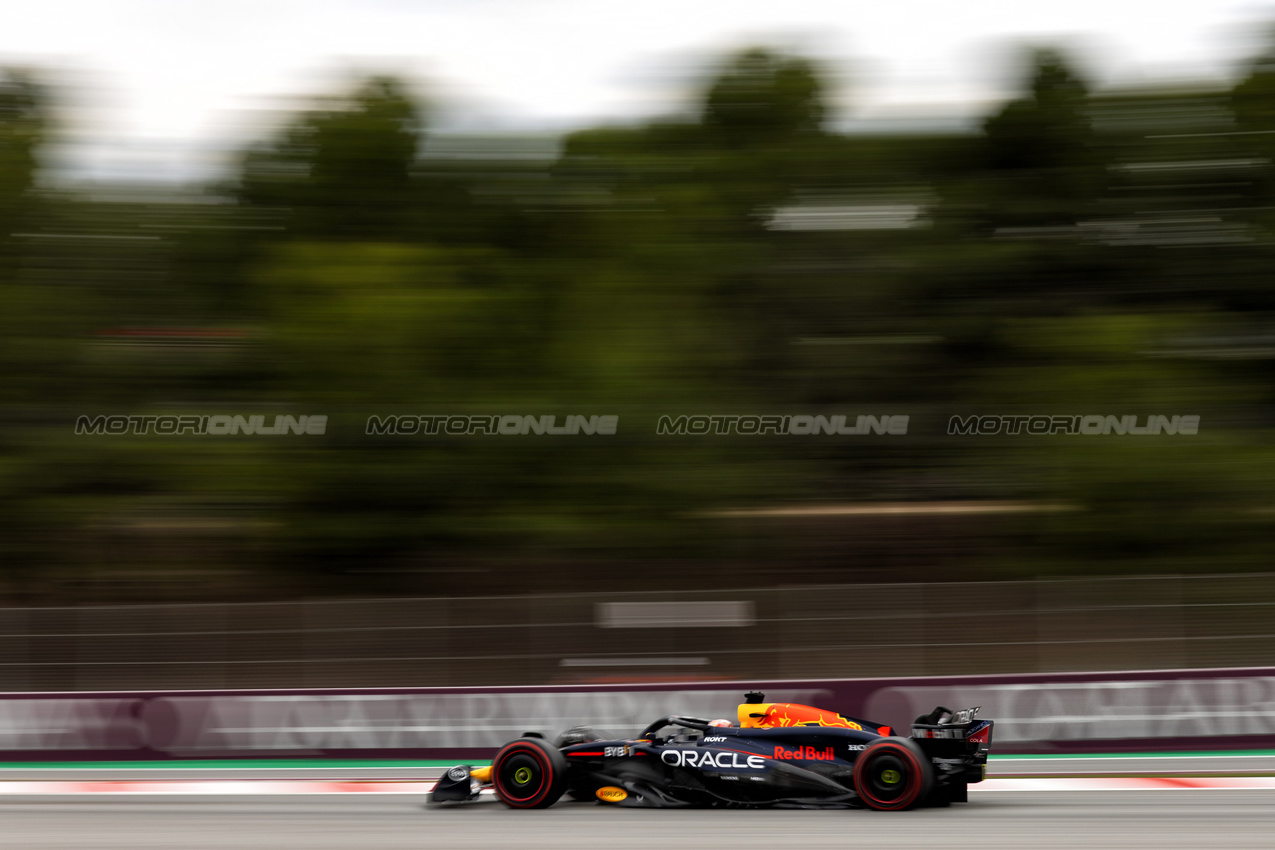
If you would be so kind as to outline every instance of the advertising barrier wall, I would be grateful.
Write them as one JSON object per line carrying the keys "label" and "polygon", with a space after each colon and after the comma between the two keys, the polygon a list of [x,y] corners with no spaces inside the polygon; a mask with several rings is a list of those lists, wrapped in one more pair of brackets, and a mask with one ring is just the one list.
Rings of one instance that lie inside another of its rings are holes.
{"label": "advertising barrier wall", "polygon": [[577,686],[346,690],[17,693],[0,695],[0,761],[145,760],[227,758],[488,759],[501,744],[530,730],[551,737],[569,726],[587,724],[620,736],[632,735],[655,718],[674,713],[711,718],[732,718],[745,690],[760,689],[769,700],[807,703],[893,726],[906,734],[913,718],[941,704],[954,709],[982,705],[981,716],[997,720],[994,748],[997,753],[1124,752],[1275,748],[1275,668],[1072,674]]}

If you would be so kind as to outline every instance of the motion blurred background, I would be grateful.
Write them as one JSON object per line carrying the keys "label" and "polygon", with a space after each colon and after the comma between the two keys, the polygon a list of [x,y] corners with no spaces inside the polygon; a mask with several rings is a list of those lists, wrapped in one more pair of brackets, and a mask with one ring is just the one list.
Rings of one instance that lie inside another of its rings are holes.
{"label": "motion blurred background", "polygon": [[[1271,657],[1275,296],[1275,43],[1252,8],[1174,15],[1145,3],[1074,4],[1064,20],[914,3],[864,18],[845,4],[794,2],[761,18],[727,3],[647,4],[619,14],[605,3],[386,3],[367,4],[110,4],[42,4],[17,15],[0,40],[0,664],[4,690],[171,687],[421,685],[1121,669],[1264,664]],[[369,435],[367,419],[392,415],[618,415],[614,436]],[[682,415],[908,415],[906,435],[659,435],[658,418]],[[949,434],[952,415],[1200,416],[1195,435]],[[328,416],[322,435],[76,433],[81,416]]]}

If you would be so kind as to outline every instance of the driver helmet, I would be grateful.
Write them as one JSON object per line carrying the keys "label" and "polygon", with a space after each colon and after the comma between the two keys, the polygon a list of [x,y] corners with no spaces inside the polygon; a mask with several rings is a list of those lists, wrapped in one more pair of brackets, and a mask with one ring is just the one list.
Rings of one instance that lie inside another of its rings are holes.
{"label": "driver helmet", "polygon": [[707,724],[711,727],[729,727],[732,725],[731,721],[724,719],[715,719],[711,721]]}

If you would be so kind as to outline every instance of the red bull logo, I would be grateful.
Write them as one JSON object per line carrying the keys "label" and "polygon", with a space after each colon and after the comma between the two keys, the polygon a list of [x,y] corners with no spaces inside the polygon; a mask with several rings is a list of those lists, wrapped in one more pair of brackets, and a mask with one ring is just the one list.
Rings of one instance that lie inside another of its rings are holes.
{"label": "red bull logo", "polygon": [[740,726],[746,728],[777,728],[799,726],[815,726],[845,728],[861,730],[862,726],[858,723],[843,717],[834,712],[803,705],[783,703],[771,704],[744,704],[739,707]]}
{"label": "red bull logo", "polygon": [[800,746],[791,750],[776,746],[774,750],[773,759],[794,760],[809,760],[822,761],[831,760],[835,757],[833,747],[818,748],[811,746]]}

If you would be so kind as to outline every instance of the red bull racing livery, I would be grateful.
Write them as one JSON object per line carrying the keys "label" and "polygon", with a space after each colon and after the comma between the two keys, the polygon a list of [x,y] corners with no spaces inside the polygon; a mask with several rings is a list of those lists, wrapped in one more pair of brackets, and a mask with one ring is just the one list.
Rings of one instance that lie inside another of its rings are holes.
{"label": "red bull racing livery", "polygon": [[909,736],[896,736],[891,727],[804,705],[764,702],[764,695],[753,692],[739,708],[737,722],[670,715],[652,722],[634,739],[614,739],[589,727],[573,727],[551,742],[532,732],[500,748],[490,767],[455,766],[433,787],[430,802],[469,802],[490,788],[503,803],[514,808],[545,808],[563,797],[625,807],[789,807],[812,808],[862,807],[896,811],[922,805],[943,805],[967,801],[968,785],[983,780],[994,722],[977,717],[978,708],[953,711],[942,706],[916,719]]}

